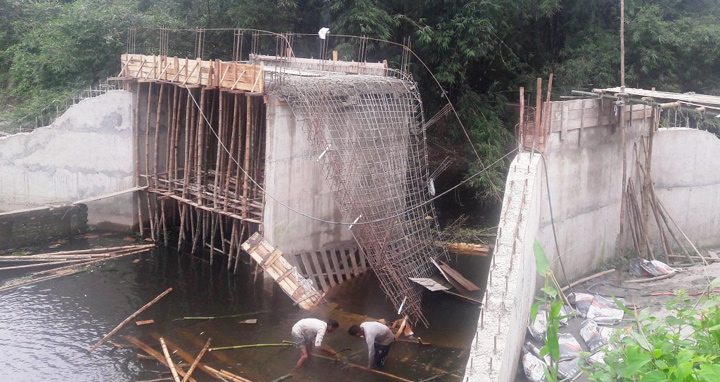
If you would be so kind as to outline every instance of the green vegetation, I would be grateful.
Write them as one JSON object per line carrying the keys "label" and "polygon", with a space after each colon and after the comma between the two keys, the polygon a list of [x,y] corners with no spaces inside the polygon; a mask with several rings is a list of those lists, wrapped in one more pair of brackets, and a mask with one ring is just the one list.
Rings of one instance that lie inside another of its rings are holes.
{"label": "green vegetation", "polygon": [[[39,116],[44,111],[54,113],[53,101],[63,100],[90,85],[119,72],[118,57],[124,51],[128,27],[208,28],[241,27],[281,32],[315,33],[320,27],[328,27],[333,34],[359,35],[399,42],[410,36],[413,48],[424,63],[413,59],[410,66],[421,89],[428,119],[452,100],[475,147],[469,145],[459,123],[453,118],[444,118],[428,132],[437,145],[456,148],[464,158],[473,158],[466,163],[455,162],[469,175],[501,157],[509,149],[516,118],[507,103],[515,102],[519,85],[532,92],[535,78],[555,72],[555,95],[571,90],[618,85],[619,73],[619,0],[423,0],[419,1],[339,0],[239,0],[234,1],[156,0],[90,0],[28,1],[0,0],[0,121]],[[627,34],[627,82],[629,86],[720,94],[720,46],[720,2],[713,0],[626,0]],[[504,168],[500,166],[470,182],[480,200],[496,201],[504,180]],[[205,57],[232,52],[232,36],[206,33]],[[383,57],[396,66],[401,60],[398,48],[374,41],[369,44],[372,59]],[[191,55],[193,39],[190,34],[183,37],[170,36],[170,49]],[[317,42],[309,37],[298,39],[296,50],[317,55]],[[356,59],[357,47],[350,42],[338,41],[341,58]],[[157,50],[157,36],[138,28],[138,38],[146,37]],[[423,68],[425,64],[435,74],[434,78]],[[444,88],[444,93],[435,84],[435,77]]]}
{"label": "green vegetation", "polygon": [[[662,319],[651,313],[647,308],[637,313],[624,308],[630,317],[635,317],[637,326],[620,339],[616,338],[611,341],[616,349],[606,353],[604,360],[606,364],[592,364],[588,371],[592,380],[601,382],[630,381],[656,382],[665,381],[699,381],[708,382],[720,380],[720,297],[714,293],[695,302],[681,291],[677,297],[665,305],[669,315]],[[710,285],[708,292],[720,286],[720,279],[715,279]]]}

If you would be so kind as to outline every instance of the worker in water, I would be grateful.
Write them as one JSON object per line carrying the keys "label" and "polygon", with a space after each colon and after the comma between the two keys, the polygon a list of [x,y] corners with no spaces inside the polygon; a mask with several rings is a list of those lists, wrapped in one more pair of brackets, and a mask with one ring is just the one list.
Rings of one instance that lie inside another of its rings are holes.
{"label": "worker in water", "polygon": [[291,332],[295,346],[301,350],[301,356],[297,363],[297,367],[300,367],[311,354],[313,342],[317,349],[327,353],[334,357],[337,353],[329,347],[322,345],[322,341],[326,332],[333,333],[339,326],[338,322],[332,319],[328,319],[325,323],[321,320],[313,318],[306,318],[298,321],[293,327]]}
{"label": "worker in water", "polygon": [[387,359],[391,344],[395,341],[395,337],[391,330],[385,325],[379,322],[365,322],[360,325],[354,325],[350,327],[348,331],[351,336],[364,337],[368,348],[368,368],[372,368],[373,361],[374,359],[376,367],[380,369],[384,367]]}

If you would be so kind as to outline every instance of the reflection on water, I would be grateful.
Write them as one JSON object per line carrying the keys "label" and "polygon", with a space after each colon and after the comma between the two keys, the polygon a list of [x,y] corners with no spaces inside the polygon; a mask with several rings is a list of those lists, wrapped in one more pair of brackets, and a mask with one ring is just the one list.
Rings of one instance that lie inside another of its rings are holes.
{"label": "reflection on water", "polygon": [[[174,290],[137,319],[154,319],[155,324],[144,326],[128,325],[110,341],[123,344],[122,335],[131,334],[158,349],[158,337],[168,340],[171,351],[178,346],[195,357],[210,336],[214,346],[280,342],[290,338],[290,329],[296,321],[312,314],[298,308],[273,283],[263,283],[262,276],[253,284],[250,264],[243,267],[237,276],[226,272],[221,265],[213,267],[201,260],[160,248],[141,255],[127,257],[93,266],[90,271],[0,293],[0,381],[136,381],[170,377],[167,368],[157,362],[139,359],[134,348],[116,348],[107,344],[87,355],[87,350],[125,318],[170,286]],[[412,380],[434,377],[444,370],[462,373],[467,356],[465,351],[473,337],[478,313],[477,307],[436,295],[426,296],[431,329],[416,328],[415,332],[434,347],[401,342],[394,344],[385,371]],[[301,370],[292,371],[299,354],[294,348],[255,348],[211,352],[204,355],[203,362],[216,368],[222,368],[257,382],[270,381],[293,371],[293,381],[387,381],[391,379],[318,358],[310,359]],[[336,289],[328,298],[339,305],[336,310],[315,315],[327,314],[341,322],[341,329],[326,336],[325,343],[337,350],[350,349],[342,353],[353,363],[365,365],[367,357],[364,341],[347,335],[346,328],[358,320],[356,314],[395,319],[392,307],[381,293],[376,279],[371,275],[365,275]],[[220,316],[259,311],[269,311],[246,317],[199,321],[175,320],[185,316]],[[97,245],[123,245],[121,238],[105,237]],[[198,369],[192,376],[199,381],[216,380]],[[0,273],[0,282],[23,273]],[[238,324],[239,320],[257,317],[257,324]],[[90,245],[83,241],[68,244],[69,248]],[[460,379],[446,376],[432,381],[460,381]],[[478,269],[477,259],[470,259],[471,265]]]}

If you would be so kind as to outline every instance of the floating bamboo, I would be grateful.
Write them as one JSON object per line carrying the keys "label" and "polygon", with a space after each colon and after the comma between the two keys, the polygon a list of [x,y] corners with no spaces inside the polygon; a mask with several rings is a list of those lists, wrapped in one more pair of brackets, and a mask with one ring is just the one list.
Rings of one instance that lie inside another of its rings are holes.
{"label": "floating bamboo", "polygon": [[[148,345],[136,338],[132,336],[128,335],[124,336],[125,340],[142,350],[146,352],[147,354],[151,356],[164,365],[168,366],[167,362],[164,356],[152,348]],[[184,376],[187,375],[182,369],[177,369],[178,373]],[[197,382],[193,378],[189,378],[189,382]]]}
{"label": "floating bamboo", "polygon": [[187,382],[193,372],[203,356],[208,350],[211,342],[210,338],[209,337],[206,343],[199,354],[198,355],[193,362],[187,373],[183,379],[182,382]]}
{"label": "floating bamboo", "polygon": [[261,311],[231,315],[219,316],[190,316],[184,317],[175,320],[208,320],[226,318],[234,318],[252,315],[262,314],[270,312],[269,310]]}
{"label": "floating bamboo", "polygon": [[[350,367],[366,371],[372,373],[385,376],[393,379],[405,382],[413,382],[413,381],[403,378],[399,376],[384,372],[377,370],[372,369],[362,366],[348,362],[344,364]],[[324,359],[334,361],[338,360],[335,358],[317,354],[313,354],[313,357],[316,357]]]}
{"label": "floating bamboo", "polygon": [[180,382],[180,379],[177,371],[173,362],[171,358],[167,347],[163,338],[160,338],[161,348],[162,346],[163,353],[167,362],[167,364],[172,374],[173,380],[176,382]]}
{"label": "floating bamboo", "polygon": [[154,299],[139,309],[131,315],[118,325],[109,333],[89,349],[89,354],[115,334],[123,327],[134,319],[140,314],[146,310],[162,298],[171,292],[173,288],[169,288]]}
{"label": "floating bamboo", "polygon": [[221,347],[211,348],[208,351],[233,350],[234,349],[257,348],[262,347],[283,347],[294,346],[290,343],[269,343],[267,344],[257,344],[241,345]]}

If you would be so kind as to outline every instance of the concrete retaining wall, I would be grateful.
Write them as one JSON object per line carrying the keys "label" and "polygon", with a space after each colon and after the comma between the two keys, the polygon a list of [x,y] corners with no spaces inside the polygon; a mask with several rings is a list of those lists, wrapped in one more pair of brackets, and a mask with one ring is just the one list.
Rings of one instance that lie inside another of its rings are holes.
{"label": "concrete retaining wall", "polygon": [[271,196],[297,210],[311,216],[331,221],[342,221],[343,217],[335,202],[320,165],[302,128],[302,121],[298,121],[289,106],[273,96],[268,96],[267,113],[267,130],[265,168],[265,187],[268,195],[265,200],[264,219],[264,234],[269,241],[282,250],[288,260],[295,263],[295,254],[320,251],[337,248],[357,248],[350,231],[347,227],[317,221],[292,211],[271,198]]}
{"label": "concrete retaining wall", "polygon": [[[134,187],[132,126],[133,120],[133,102],[131,93],[123,91],[112,91],[103,95],[84,100],[70,108],[50,126],[40,128],[33,131],[0,138],[0,210],[9,211],[41,206],[64,204],[124,190]],[[106,222],[127,226],[133,225],[132,193],[121,196],[89,203],[89,220],[91,224]]]}
{"label": "concrete retaining wall", "polygon": [[87,228],[87,206],[80,204],[78,205],[64,206],[53,208],[43,208],[7,213],[0,213],[0,249],[17,248],[32,245],[36,245],[48,241],[72,236],[85,232]]}
{"label": "concrete retaining wall", "polygon": [[[677,128],[673,129],[661,129],[655,134],[653,151],[652,174],[657,195],[675,221],[697,246],[707,247],[720,245],[720,170],[717,165],[720,158],[720,139],[708,132],[692,129]],[[651,234],[658,235],[654,224],[650,224]],[[659,239],[655,236],[653,241],[657,243]]]}
{"label": "concrete retaining wall", "polygon": [[[556,102],[552,103],[550,134],[545,152],[552,209],[552,215],[548,201],[548,188],[543,178],[542,198],[539,229],[537,239],[543,246],[551,262],[558,256],[552,226],[553,220],[559,248],[568,278],[573,280],[594,271],[598,265],[614,256],[618,249],[627,246],[619,240],[623,166],[619,122],[615,116],[612,102],[590,99]],[[639,143],[642,134],[646,135],[651,120],[649,107],[634,105],[632,111],[632,118],[627,114],[627,132],[626,137],[628,176],[633,176],[635,159],[634,148]],[[561,283],[566,279],[557,260],[553,269]]]}
{"label": "concrete retaining wall", "polygon": [[[493,263],[490,272],[485,301],[465,375],[465,381],[514,381],[532,303],[538,283],[532,246],[535,239],[544,248],[551,262],[557,257],[552,222],[555,226],[559,249],[568,279],[572,281],[594,271],[601,262],[611,258],[632,243],[620,241],[620,213],[622,174],[621,138],[611,102],[590,99],[573,101],[553,102],[550,133],[545,153],[546,164],[537,155],[530,165],[530,153],[519,153],[510,168],[506,188]],[[720,173],[715,162],[720,156],[720,139],[708,132],[685,129],[662,129],[655,134],[652,164],[652,174],[658,196],[681,228],[700,246],[720,245]],[[635,106],[627,118],[627,149],[628,177],[637,181],[634,165],[642,136],[647,134],[651,120],[649,108]],[[558,261],[554,271],[561,283],[566,280]],[[518,182],[528,182],[527,188],[518,187]],[[548,187],[552,205],[552,220],[548,196]],[[548,173],[549,185],[546,180],[544,170]]]}
{"label": "concrete retaining wall", "polygon": [[536,279],[536,267],[533,249],[533,245],[539,222],[542,200],[542,168],[540,156],[536,154],[522,153],[514,159],[509,171],[500,219],[500,224],[503,228],[498,232],[493,261],[490,267],[484,300],[476,335],[471,345],[471,352],[466,369],[464,381],[514,381],[520,346],[524,343],[525,331],[529,322],[530,310],[533,301]]}

